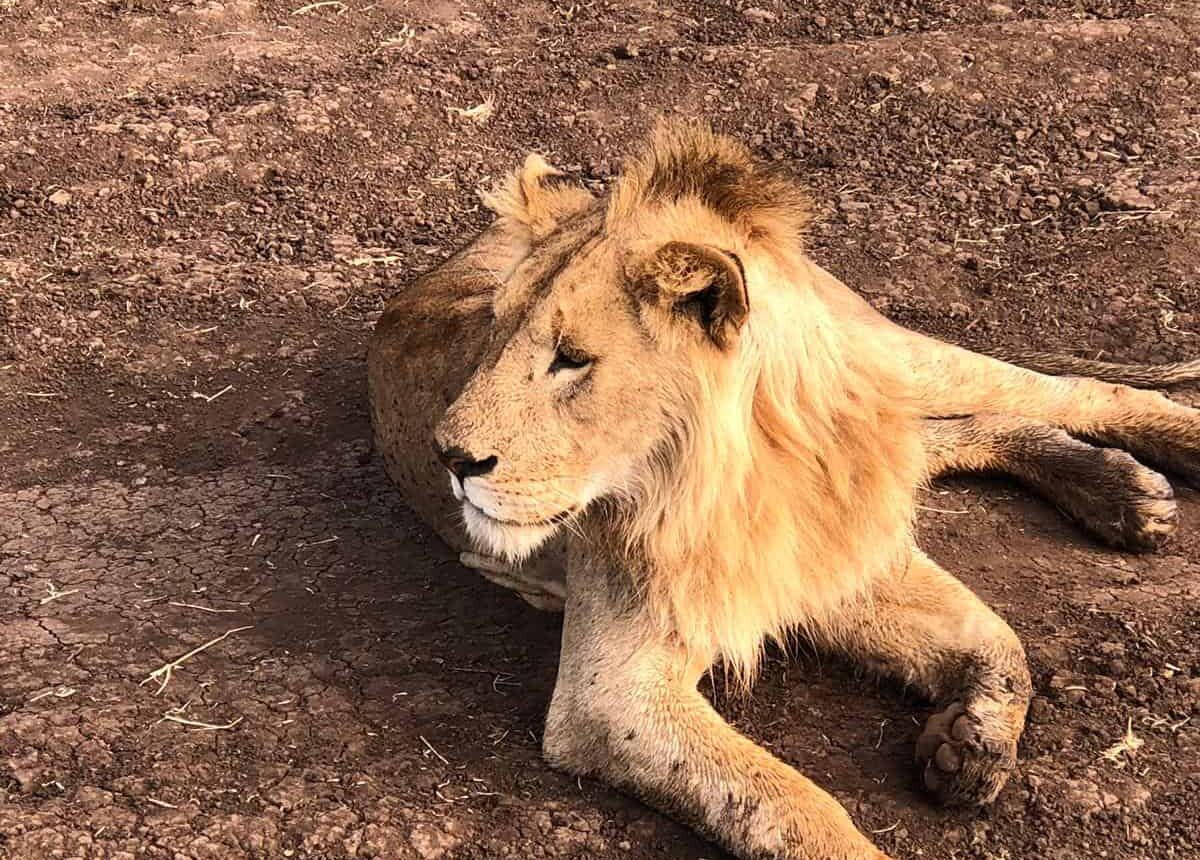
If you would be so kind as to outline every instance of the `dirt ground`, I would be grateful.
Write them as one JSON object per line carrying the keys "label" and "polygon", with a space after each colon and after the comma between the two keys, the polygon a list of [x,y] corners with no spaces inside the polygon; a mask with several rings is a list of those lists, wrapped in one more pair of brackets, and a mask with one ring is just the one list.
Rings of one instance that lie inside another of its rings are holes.
{"label": "dirt ground", "polygon": [[[1200,355],[1200,13],[1195,5],[1141,0],[838,0],[801,4],[666,0],[619,2],[352,0],[301,7],[301,0],[0,0],[0,858],[721,858],[682,827],[595,783],[564,778],[541,763],[538,738],[555,671],[559,623],[464,571],[409,515],[369,450],[363,343],[385,297],[443,257],[484,221],[474,192],[535,148],[599,187],[614,174],[618,155],[664,110],[704,114],[810,185],[824,222],[813,234],[813,255],[901,322],[970,346],[1065,346],[1082,354],[1158,362]],[[1011,484],[981,481],[943,484],[922,501],[921,543],[991,601],[1028,643],[1037,689],[1018,773],[990,812],[941,812],[919,793],[910,754],[926,704],[806,651],[774,656],[751,700],[712,691],[734,724],[833,791],[897,858],[1194,858],[1200,855],[1200,502],[1181,487],[1181,533],[1158,555],[1138,557],[1103,550]],[[1130,730],[1141,748],[1104,756]]]}

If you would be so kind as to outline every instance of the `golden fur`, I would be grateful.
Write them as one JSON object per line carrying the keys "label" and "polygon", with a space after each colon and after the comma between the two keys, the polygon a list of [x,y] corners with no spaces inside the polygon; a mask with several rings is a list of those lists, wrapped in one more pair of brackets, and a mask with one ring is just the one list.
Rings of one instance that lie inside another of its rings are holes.
{"label": "golden fur", "polygon": [[[895,327],[803,254],[801,239],[809,217],[804,195],[776,169],[757,164],[743,146],[693,123],[663,123],[603,201],[568,183],[536,155],[484,198],[498,218],[472,245],[388,303],[367,356],[372,418],[385,464],[411,504],[468,563],[540,606],[565,609],[562,657],[543,744],[548,761],[571,772],[598,776],[684,818],[741,858],[883,858],[826,793],[726,725],[695,690],[699,677],[718,659],[749,683],[765,640],[794,630],[914,686],[941,704],[918,742],[917,759],[926,788],[946,801],[985,804],[997,795],[1013,765],[1031,690],[1023,649],[1009,627],[961,584],[922,554],[912,538],[914,494],[926,476],[952,470],[1000,469],[1044,492],[1094,532],[1119,545],[1151,549],[1174,529],[1174,503],[1166,481],[1125,453],[1092,448],[1068,434],[1086,434],[1200,482],[1200,414],[1155,394],[1082,378],[1056,380]],[[1196,377],[1197,365],[1129,369],[1036,355],[1035,366],[1088,369],[1113,379],[1175,382]]]}
{"label": "golden fur", "polygon": [[644,590],[664,629],[682,631],[699,654],[720,654],[743,681],[750,678],[765,637],[777,637],[797,627],[830,628],[839,606],[862,591],[875,575],[900,563],[908,550],[914,490],[923,471],[918,419],[907,385],[887,356],[863,343],[848,344],[819,296],[792,276],[803,256],[799,240],[809,217],[807,201],[791,184],[758,168],[742,145],[695,125],[660,126],[649,148],[625,166],[605,214],[609,231],[658,234],[666,241],[702,235],[738,254],[754,292],[738,352],[733,358],[700,342],[685,351],[687,387],[668,443],[631,478],[639,492],[624,508],[623,537],[646,559]]}

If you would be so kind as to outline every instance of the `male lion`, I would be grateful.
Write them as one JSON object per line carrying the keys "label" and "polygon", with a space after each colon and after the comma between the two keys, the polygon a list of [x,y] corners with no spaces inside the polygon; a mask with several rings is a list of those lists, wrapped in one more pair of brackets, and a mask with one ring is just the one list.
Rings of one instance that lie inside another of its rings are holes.
{"label": "male lion", "polygon": [[[678,815],[741,858],[883,858],[827,793],[724,723],[697,690],[697,680],[719,660],[741,681],[751,681],[763,643],[796,632],[922,690],[943,708],[927,722],[915,752],[925,785],[944,801],[985,805],[997,795],[1013,765],[1031,691],[1025,654],[1014,632],[970,591],[916,548],[912,533],[915,490],[930,476],[950,471],[1000,470],[1031,484],[1100,537],[1132,549],[1151,548],[1175,528],[1171,486],[1140,459],[1200,482],[1200,412],[1116,382],[1163,384],[1200,378],[1200,363],[1135,368],[1033,354],[1015,358],[1035,368],[1107,378],[1047,377],[907,331],[889,322],[804,255],[800,240],[809,212],[797,187],[734,142],[690,123],[663,123],[603,200],[563,180],[535,155],[486,201],[499,217],[473,244],[389,302],[369,348],[369,382],[374,425],[389,473],[436,532],[486,574],[543,606],[566,605],[560,665],[543,740],[551,765],[602,779]],[[1125,449],[1093,448],[1070,433]]]}

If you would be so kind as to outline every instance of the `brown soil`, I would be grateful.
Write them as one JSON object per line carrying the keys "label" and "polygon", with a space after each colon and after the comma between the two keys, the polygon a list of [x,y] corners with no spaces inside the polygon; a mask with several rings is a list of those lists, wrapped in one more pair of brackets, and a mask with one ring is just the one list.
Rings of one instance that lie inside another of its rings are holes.
{"label": "brown soil", "polygon": [[[554,678],[559,623],[464,571],[408,514],[370,453],[363,387],[363,343],[385,296],[444,257],[484,220],[473,192],[535,148],[599,186],[613,174],[616,155],[664,109],[707,115],[804,179],[825,217],[813,238],[815,256],[901,322],[972,346],[1058,346],[1124,359],[1169,360],[1200,354],[1200,20],[1193,5],[1144,0],[1038,0],[1006,7],[980,0],[832,0],[820,4],[655,0],[555,4],[538,1],[347,0],[295,14],[300,0],[0,0],[0,858],[490,858],[494,857],[715,858],[720,853],[676,824],[601,786],[552,773],[539,758],[540,724]],[[1182,489],[1181,534],[1159,555],[1134,558],[1101,549],[1012,485],[974,481],[940,486],[923,502],[922,544],[992,602],[1027,642],[1038,688],[1018,774],[989,813],[938,811],[917,790],[910,753],[927,705],[832,662],[777,655],[749,701],[713,691],[720,708],[742,729],[833,791],[884,848],[901,858],[1197,858],[1200,849],[1200,503]],[[157,668],[234,629],[164,678],[143,683]],[[1145,744],[1132,755],[1101,757],[1130,727]],[[496,115],[482,124],[458,113],[492,98]]]}

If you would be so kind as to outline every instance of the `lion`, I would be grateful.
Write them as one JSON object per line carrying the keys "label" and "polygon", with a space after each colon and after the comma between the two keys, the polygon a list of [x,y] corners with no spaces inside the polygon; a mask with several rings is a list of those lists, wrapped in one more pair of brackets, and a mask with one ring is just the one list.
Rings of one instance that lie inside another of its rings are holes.
{"label": "lion", "polygon": [[561,658],[543,736],[544,757],[556,768],[605,781],[681,818],[740,858],[885,858],[829,794],[724,722],[697,689],[700,678],[718,665],[744,686],[751,684],[765,643],[797,635],[916,688],[937,704],[916,745],[922,783],[943,802],[982,806],[994,800],[1012,770],[1032,690],[1023,646],[1006,622],[916,546],[913,528],[917,489],[941,473],[1005,472],[1039,491],[1096,536],[1131,550],[1154,549],[1177,525],[1171,485],[1151,465],[1200,484],[1200,412],[1138,387],[1200,380],[1200,361],[1137,368],[1036,353],[1007,356],[1025,368],[902,329],[805,256],[802,240],[811,212],[805,193],[777,168],[757,162],[743,145],[693,122],[663,121],[602,198],[569,181],[536,154],[485,199],[496,220],[472,243],[389,302],[368,346],[369,394],[377,447],[408,503],[471,566],[543,608],[564,610]]}

